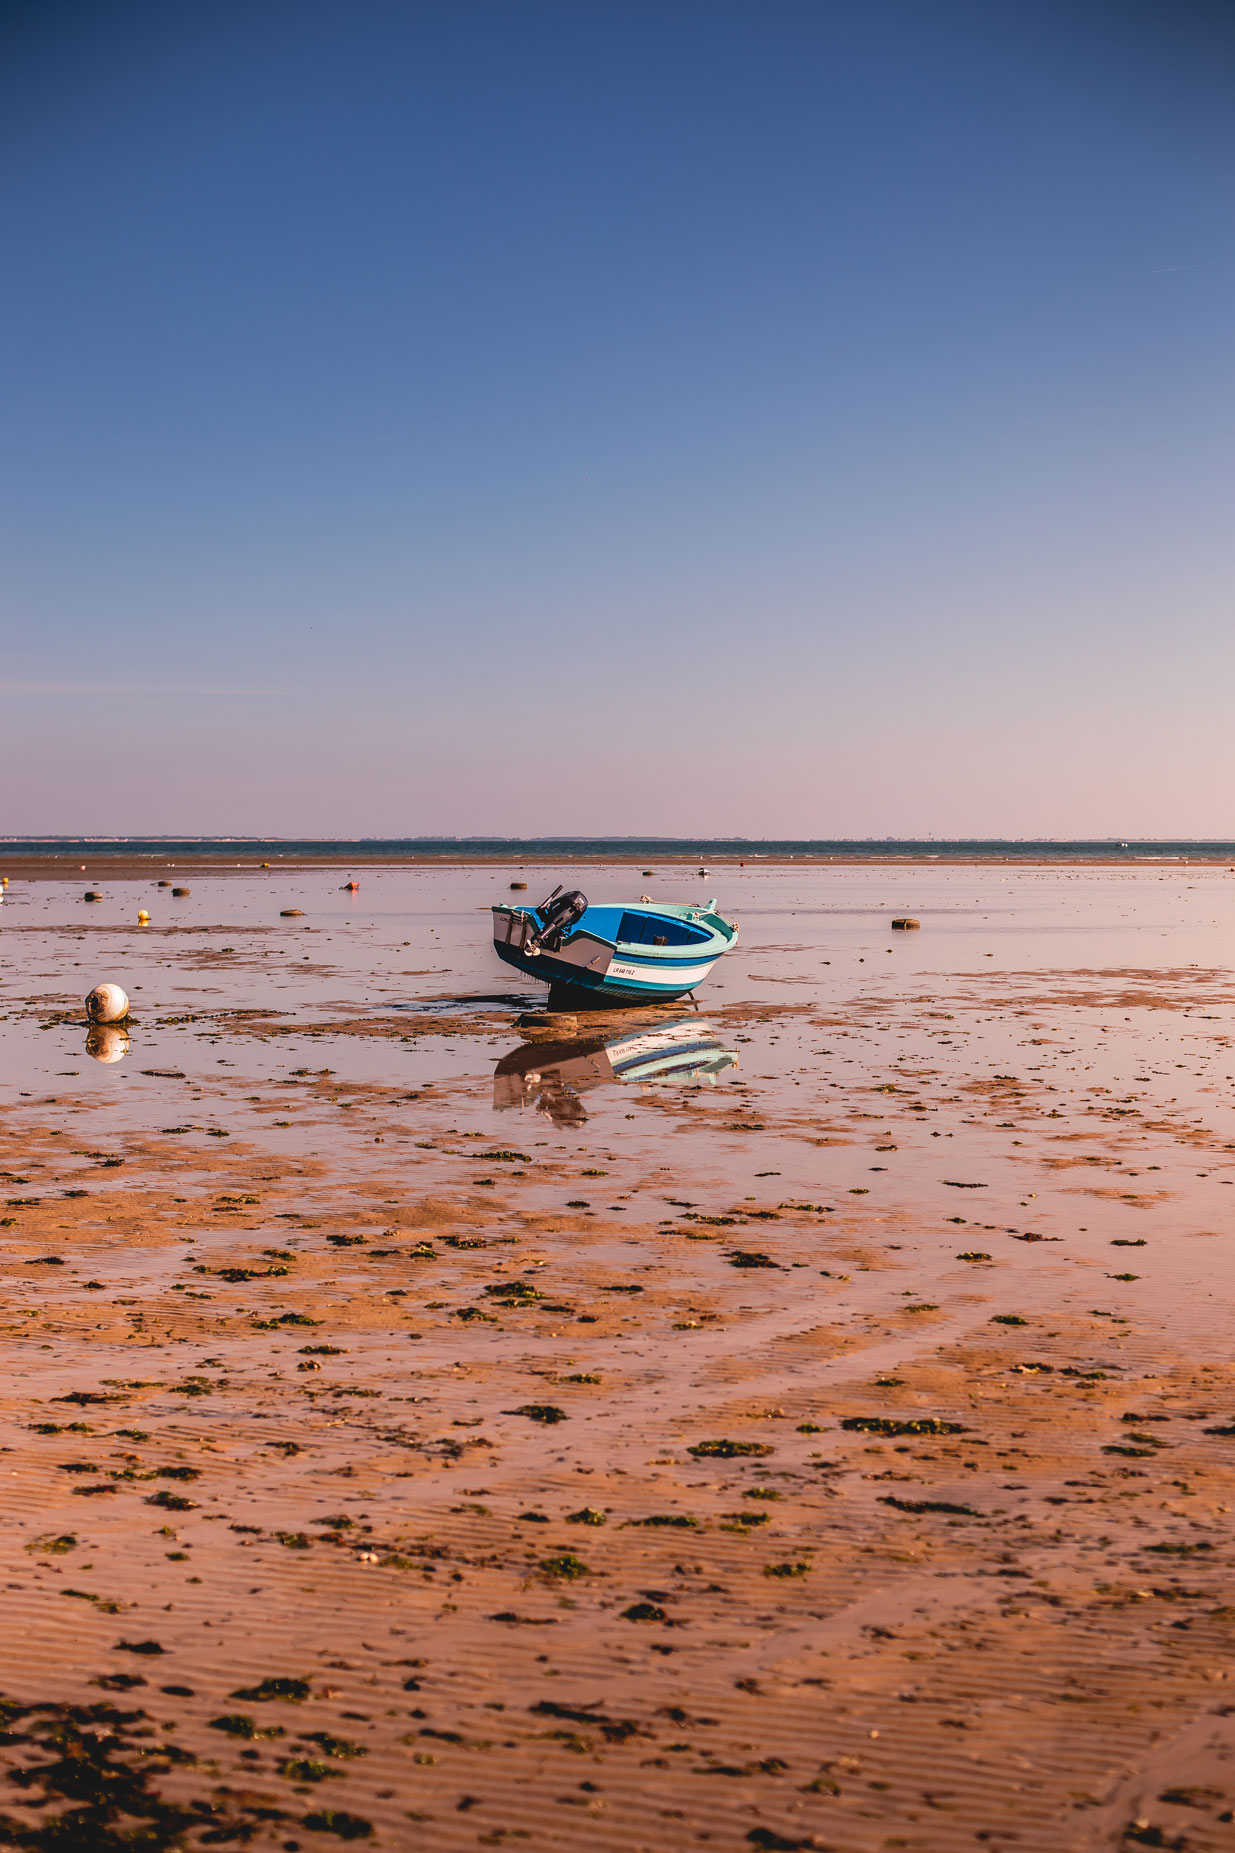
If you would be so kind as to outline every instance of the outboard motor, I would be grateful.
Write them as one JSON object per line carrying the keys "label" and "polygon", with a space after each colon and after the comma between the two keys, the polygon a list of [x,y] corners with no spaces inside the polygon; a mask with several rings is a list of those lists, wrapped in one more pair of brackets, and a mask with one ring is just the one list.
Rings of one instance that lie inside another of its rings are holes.
{"label": "outboard motor", "polygon": [[587,896],[578,891],[563,892],[559,886],[536,911],[542,920],[539,928],[527,936],[522,951],[533,956],[542,952],[556,952],[560,947],[563,935],[582,917],[588,906]]}

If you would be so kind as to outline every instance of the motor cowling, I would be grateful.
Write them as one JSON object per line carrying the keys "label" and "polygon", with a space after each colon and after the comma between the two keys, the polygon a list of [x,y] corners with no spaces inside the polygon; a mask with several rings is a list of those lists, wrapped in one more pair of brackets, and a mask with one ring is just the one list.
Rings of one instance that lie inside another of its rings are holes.
{"label": "motor cowling", "polygon": [[524,952],[557,951],[564,935],[584,914],[588,906],[588,898],[580,890],[554,894],[537,910],[541,924],[525,944]]}

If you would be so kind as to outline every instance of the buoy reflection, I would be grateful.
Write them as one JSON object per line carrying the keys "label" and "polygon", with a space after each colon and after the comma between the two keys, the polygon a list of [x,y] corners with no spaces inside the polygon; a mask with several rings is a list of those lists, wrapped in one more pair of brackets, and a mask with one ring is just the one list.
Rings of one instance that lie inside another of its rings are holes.
{"label": "buoy reflection", "polygon": [[95,1060],[105,1064],[112,1064],[121,1061],[130,1050],[130,1039],[127,1031],[120,1027],[99,1024],[91,1027],[86,1037],[86,1053]]}

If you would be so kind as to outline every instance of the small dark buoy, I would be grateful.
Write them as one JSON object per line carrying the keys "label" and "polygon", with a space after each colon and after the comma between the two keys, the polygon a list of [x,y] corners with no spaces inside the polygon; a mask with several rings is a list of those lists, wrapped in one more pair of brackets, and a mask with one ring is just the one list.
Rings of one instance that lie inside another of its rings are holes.
{"label": "small dark buoy", "polygon": [[187,887],[172,887],[172,893],[173,897],[189,897],[191,890]]}
{"label": "small dark buoy", "polygon": [[101,902],[103,897],[100,892],[93,890],[87,890],[84,894],[83,899],[88,902]]}
{"label": "small dark buoy", "polygon": [[919,929],[921,924],[919,920],[907,917],[892,919],[891,926],[894,929],[902,930]]}
{"label": "small dark buoy", "polygon": [[511,891],[522,890],[526,890],[528,885],[526,882],[518,881],[513,881],[509,884]]}
{"label": "small dark buoy", "polygon": [[304,911],[296,908],[288,908],[290,909],[280,910],[280,917],[302,917]]}
{"label": "small dark buoy", "polygon": [[652,876],[654,873],[654,869],[643,869],[641,872],[644,877]]}

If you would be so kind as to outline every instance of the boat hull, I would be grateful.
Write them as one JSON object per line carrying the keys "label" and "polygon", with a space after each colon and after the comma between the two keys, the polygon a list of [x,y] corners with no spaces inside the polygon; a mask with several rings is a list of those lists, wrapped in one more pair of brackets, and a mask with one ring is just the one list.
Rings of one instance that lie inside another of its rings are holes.
{"label": "boat hull", "polygon": [[532,978],[549,984],[554,1001],[567,995],[584,1007],[596,1008],[611,1004],[644,1004],[650,1002],[671,1002],[687,995],[709,975],[717,957],[684,961],[677,969],[666,969],[667,961],[640,961],[616,953],[602,970],[584,968],[547,952],[531,958],[518,949],[495,942],[495,948],[504,962]]}

